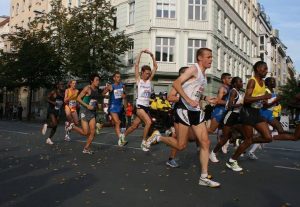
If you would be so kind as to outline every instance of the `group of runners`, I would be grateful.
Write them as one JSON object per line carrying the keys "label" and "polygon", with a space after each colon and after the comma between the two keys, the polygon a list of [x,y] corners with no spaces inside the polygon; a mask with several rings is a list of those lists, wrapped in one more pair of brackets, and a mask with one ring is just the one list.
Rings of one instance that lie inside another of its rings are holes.
{"label": "group of runners", "polygon": [[[141,145],[142,151],[149,151],[153,143],[162,142],[172,147],[169,158],[166,164],[172,167],[178,167],[175,157],[177,152],[186,148],[188,141],[192,140],[196,142],[199,147],[199,157],[201,169],[201,175],[199,179],[199,185],[214,187],[219,187],[220,183],[213,180],[208,173],[209,159],[213,162],[219,162],[216,155],[221,148],[226,152],[226,146],[232,138],[233,131],[239,132],[242,140],[235,152],[226,163],[226,166],[234,171],[242,171],[237,161],[240,155],[244,153],[254,143],[266,143],[276,140],[291,140],[296,141],[300,139],[300,127],[296,127],[294,135],[283,130],[279,121],[272,116],[272,108],[279,103],[280,97],[276,96],[274,78],[265,79],[268,70],[266,62],[259,61],[253,66],[254,76],[248,81],[245,93],[242,92],[243,84],[241,77],[232,77],[227,73],[222,74],[221,79],[223,83],[216,97],[205,96],[205,89],[207,85],[206,70],[210,68],[212,63],[212,51],[208,48],[199,48],[196,54],[197,63],[189,67],[180,68],[178,78],[174,81],[171,89],[168,94],[168,101],[173,102],[173,125],[170,130],[172,132],[170,136],[162,136],[158,130],[154,130],[152,134],[148,137],[152,122],[149,112],[150,97],[152,93],[152,80],[158,67],[154,55],[148,50],[142,50],[138,55],[135,65],[136,97],[136,115],[131,125],[125,131],[121,131],[121,126],[120,114],[126,102],[125,86],[121,81],[121,75],[118,71],[113,74],[113,84],[106,86],[100,93],[99,88],[100,78],[98,74],[91,74],[90,79],[90,84],[84,87],[80,94],[76,87],[76,80],[71,80],[68,84],[68,89],[64,90],[63,82],[58,84],[56,89],[48,94],[48,122],[43,125],[42,133],[46,134],[47,128],[52,128],[45,143],[52,145],[52,138],[55,133],[62,107],[64,107],[67,120],[65,127],[66,133],[65,140],[70,141],[69,132],[74,131],[87,138],[83,153],[92,154],[91,143],[95,136],[96,122],[96,112],[100,95],[109,94],[109,112],[113,122],[119,146],[125,146],[128,142],[126,138],[143,122],[144,126]],[[205,114],[202,107],[203,103],[214,105],[210,127],[205,124]],[[218,143],[211,152],[209,135],[217,130],[223,133],[218,133]],[[140,61],[142,55],[149,55],[153,63],[153,68],[147,65],[142,66],[140,72]],[[270,134],[269,123],[277,130],[278,134]],[[79,118],[77,114],[78,107],[80,107]],[[254,136],[254,129],[259,133]]]}

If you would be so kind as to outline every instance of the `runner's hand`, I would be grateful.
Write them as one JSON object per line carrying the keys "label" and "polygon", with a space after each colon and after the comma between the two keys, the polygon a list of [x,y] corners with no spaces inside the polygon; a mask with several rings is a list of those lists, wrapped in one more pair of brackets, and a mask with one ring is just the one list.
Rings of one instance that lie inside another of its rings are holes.
{"label": "runner's hand", "polygon": [[197,101],[190,99],[188,99],[187,102],[189,105],[195,108],[199,106],[199,103]]}
{"label": "runner's hand", "polygon": [[94,107],[90,105],[88,105],[87,108],[89,110],[94,110]]}
{"label": "runner's hand", "polygon": [[207,102],[211,104],[215,104],[213,105],[217,104],[218,100],[216,97],[211,97],[207,96],[206,99]]}
{"label": "runner's hand", "polygon": [[269,94],[265,94],[263,98],[264,99],[266,100],[272,98],[272,94],[271,94],[267,93]]}

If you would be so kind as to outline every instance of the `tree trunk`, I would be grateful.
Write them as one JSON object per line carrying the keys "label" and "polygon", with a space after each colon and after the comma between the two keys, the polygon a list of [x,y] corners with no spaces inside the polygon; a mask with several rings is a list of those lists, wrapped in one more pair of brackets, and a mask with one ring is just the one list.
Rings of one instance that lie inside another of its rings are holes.
{"label": "tree trunk", "polygon": [[31,120],[31,108],[32,104],[31,103],[33,91],[30,87],[29,89],[29,94],[28,107],[27,120]]}

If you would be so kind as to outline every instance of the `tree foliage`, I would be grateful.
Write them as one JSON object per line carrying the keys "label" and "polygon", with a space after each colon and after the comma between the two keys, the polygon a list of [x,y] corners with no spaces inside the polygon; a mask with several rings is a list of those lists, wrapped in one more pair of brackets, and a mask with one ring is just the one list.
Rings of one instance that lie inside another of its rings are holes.
{"label": "tree foliage", "polygon": [[299,102],[298,104],[295,98],[296,94],[300,93],[300,89],[299,84],[295,77],[293,76],[289,76],[291,77],[287,79],[287,84],[280,87],[280,95],[281,95],[283,99],[282,100],[282,105],[286,107],[293,108],[299,108]]}

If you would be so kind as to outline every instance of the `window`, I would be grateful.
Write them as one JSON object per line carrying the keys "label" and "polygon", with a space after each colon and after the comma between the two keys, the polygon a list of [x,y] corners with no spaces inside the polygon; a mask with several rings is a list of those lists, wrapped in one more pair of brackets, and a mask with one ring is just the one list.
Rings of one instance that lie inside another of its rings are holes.
{"label": "window", "polygon": [[134,41],[131,41],[130,44],[128,52],[128,65],[130,66],[134,64]]}
{"label": "window", "polygon": [[227,17],[225,19],[225,25],[224,23],[225,27],[224,25],[225,28],[224,33],[225,37],[228,37],[228,21],[229,21]]}
{"label": "window", "polygon": [[218,30],[221,31],[222,31],[222,12],[219,8],[218,13]]}
{"label": "window", "polygon": [[230,28],[230,41],[233,42],[234,30],[234,23],[231,23]]}
{"label": "window", "polygon": [[224,72],[227,72],[228,70],[228,58],[226,53],[224,53]]}
{"label": "window", "polygon": [[240,17],[243,18],[243,5],[242,1],[240,1],[239,10]]}
{"label": "window", "polygon": [[67,3],[67,7],[71,7],[72,5],[72,0],[68,0]]}
{"label": "window", "polygon": [[232,76],[233,74],[232,75],[233,70],[233,60],[231,56],[229,59],[229,72]]}
{"label": "window", "polygon": [[218,55],[217,59],[218,63],[217,61],[217,69],[220,70],[221,70],[221,48],[219,47],[217,47],[217,57]]}
{"label": "window", "polygon": [[264,43],[265,37],[264,36],[260,36],[260,50],[264,50],[265,48]]}
{"label": "window", "polygon": [[129,4],[129,25],[134,24],[134,20],[135,10],[135,1],[130,1]]}
{"label": "window", "polygon": [[16,15],[18,15],[19,11],[19,3],[17,3],[16,8]]}
{"label": "window", "polygon": [[189,39],[188,42],[188,62],[189,64],[194,63],[198,62],[197,61],[196,53],[199,48],[207,47],[206,46],[206,40],[193,39]]}
{"label": "window", "polygon": [[156,17],[165,18],[175,18],[176,5],[175,2],[177,0],[157,0],[157,6],[156,13]]}
{"label": "window", "polygon": [[156,59],[157,61],[166,62],[174,62],[175,43],[175,38],[162,38],[158,37],[157,39],[156,37]]}
{"label": "window", "polygon": [[207,20],[207,0],[189,0],[188,13],[188,19],[191,20]]}
{"label": "window", "polygon": [[81,5],[81,0],[77,0],[77,6],[80,7]]}
{"label": "window", "polygon": [[238,28],[235,28],[235,45],[238,46],[238,42],[239,34]]}

